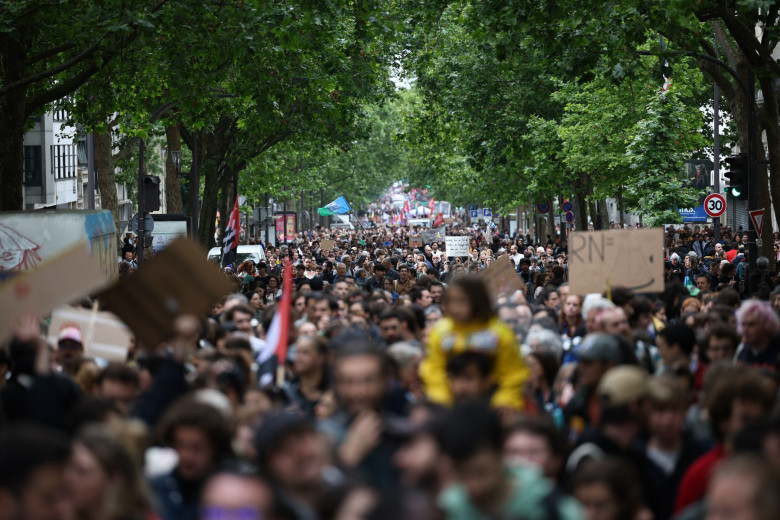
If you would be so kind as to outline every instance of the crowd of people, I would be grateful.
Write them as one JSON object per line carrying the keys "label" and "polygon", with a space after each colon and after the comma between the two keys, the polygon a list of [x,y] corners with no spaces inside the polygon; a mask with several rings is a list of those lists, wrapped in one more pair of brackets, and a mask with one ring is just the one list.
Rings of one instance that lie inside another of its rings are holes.
{"label": "crowd of people", "polygon": [[[47,334],[59,338],[55,346],[45,340],[46,321],[30,313],[13,323],[14,336],[0,351],[0,520],[115,519],[171,520],[406,519],[766,520],[780,518],[780,412],[777,407],[780,305],[768,259],[759,258],[757,272],[747,273],[742,234],[726,229],[719,243],[707,227],[666,230],[666,288],[661,294],[636,294],[616,286],[601,294],[579,295],[569,291],[566,236],[555,235],[542,241],[460,221],[443,233],[470,236],[470,257],[448,257],[444,236],[412,247],[420,231],[397,225],[355,230],[311,229],[282,247],[266,247],[263,262],[246,261],[223,270],[236,287],[203,316],[178,316],[173,339],[161,345],[130,344],[126,362],[106,362],[89,354],[83,332],[72,325]],[[496,294],[479,274],[503,256],[512,261],[524,289]],[[286,359],[278,360],[266,341],[276,312],[289,301],[291,309]],[[292,270],[290,295],[283,295],[285,268]],[[133,271],[131,250],[120,268],[124,274]]]}

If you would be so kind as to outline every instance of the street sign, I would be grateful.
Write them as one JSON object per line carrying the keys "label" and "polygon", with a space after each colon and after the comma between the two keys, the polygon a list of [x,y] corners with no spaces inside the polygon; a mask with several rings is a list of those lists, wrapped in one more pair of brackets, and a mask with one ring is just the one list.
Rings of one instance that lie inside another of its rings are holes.
{"label": "street sign", "polygon": [[487,208],[483,208],[483,217],[490,218],[492,217],[492,213],[491,209]]}
{"label": "street sign", "polygon": [[763,219],[765,211],[764,209],[755,210],[749,211],[749,214],[754,226],[757,236],[757,237],[761,238],[762,230]]}
{"label": "street sign", "polygon": [[561,209],[565,212],[572,212],[573,208],[573,205],[571,201],[566,201],[562,204]]}
{"label": "street sign", "polygon": [[718,193],[711,193],[704,199],[704,209],[709,217],[716,218],[724,214],[726,210],[726,200],[724,196]]}
{"label": "street sign", "polygon": [[474,209],[476,210],[470,210],[471,218],[477,218],[479,217],[479,213],[478,210]]}
{"label": "street sign", "polygon": [[476,210],[476,205],[472,204],[468,204],[467,207],[470,212],[472,212]]}
{"label": "street sign", "polygon": [[551,207],[549,203],[541,203],[537,205],[537,211],[542,214],[544,214],[548,213],[551,209]]}
{"label": "street sign", "polygon": [[574,218],[574,214],[570,211],[568,211],[565,215],[565,219],[567,223],[569,223],[573,222]]}
{"label": "street sign", "polygon": [[[153,218],[151,214],[147,213],[144,218],[144,229],[145,233],[152,233],[154,229],[154,222]],[[138,234],[138,213],[132,217],[131,222],[131,229],[133,233]]]}

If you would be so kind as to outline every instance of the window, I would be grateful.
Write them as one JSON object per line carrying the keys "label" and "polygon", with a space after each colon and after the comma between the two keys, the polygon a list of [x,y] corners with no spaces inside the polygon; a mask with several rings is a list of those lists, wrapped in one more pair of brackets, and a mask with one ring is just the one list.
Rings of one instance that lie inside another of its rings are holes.
{"label": "window", "polygon": [[77,169],[77,146],[69,143],[64,145],[51,145],[51,156],[52,170],[55,180],[67,179],[76,177]]}
{"label": "window", "polygon": [[26,186],[37,187],[42,186],[42,161],[41,146],[24,146],[24,183]]}

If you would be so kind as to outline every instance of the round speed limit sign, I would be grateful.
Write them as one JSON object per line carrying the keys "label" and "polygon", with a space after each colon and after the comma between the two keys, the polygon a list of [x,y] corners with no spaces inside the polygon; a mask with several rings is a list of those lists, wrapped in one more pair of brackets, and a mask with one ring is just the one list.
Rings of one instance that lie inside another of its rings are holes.
{"label": "round speed limit sign", "polygon": [[718,193],[712,193],[705,198],[704,203],[704,209],[708,216],[715,218],[719,217],[725,213],[726,209],[726,200],[724,196]]}

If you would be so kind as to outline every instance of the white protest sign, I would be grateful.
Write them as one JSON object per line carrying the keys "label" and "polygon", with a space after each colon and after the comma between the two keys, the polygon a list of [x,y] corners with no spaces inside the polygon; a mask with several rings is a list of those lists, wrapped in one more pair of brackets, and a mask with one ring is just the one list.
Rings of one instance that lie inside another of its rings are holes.
{"label": "white protest sign", "polygon": [[623,287],[635,292],[660,292],[664,290],[664,270],[663,229],[659,228],[648,229],[577,232],[572,233],[569,242],[569,277],[570,289],[573,294],[603,293],[610,287]]}
{"label": "white protest sign", "polygon": [[469,255],[470,243],[469,236],[447,236],[445,239],[445,243],[446,253],[448,257],[463,257]]}

